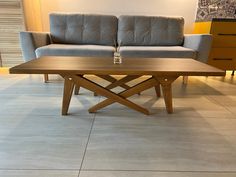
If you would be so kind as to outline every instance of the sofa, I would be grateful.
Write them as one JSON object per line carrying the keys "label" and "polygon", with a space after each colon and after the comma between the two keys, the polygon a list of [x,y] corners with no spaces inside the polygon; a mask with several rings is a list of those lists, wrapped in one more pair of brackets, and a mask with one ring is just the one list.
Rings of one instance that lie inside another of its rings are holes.
{"label": "sofa", "polygon": [[20,32],[20,41],[24,60],[27,61],[43,56],[63,56],[108,57],[112,57],[118,45],[121,57],[136,57],[137,59],[143,57],[147,58],[149,57],[156,58],[160,57],[165,58],[192,58],[203,62],[207,61],[210,49],[211,48],[212,36],[208,34],[202,34],[198,35],[194,34],[186,35],[184,33],[184,17],[146,16],[135,16],[123,15],[117,18],[116,16],[108,15],[82,14],[70,14],[52,13],[50,16],[50,33],[38,32],[32,32],[26,31]]}

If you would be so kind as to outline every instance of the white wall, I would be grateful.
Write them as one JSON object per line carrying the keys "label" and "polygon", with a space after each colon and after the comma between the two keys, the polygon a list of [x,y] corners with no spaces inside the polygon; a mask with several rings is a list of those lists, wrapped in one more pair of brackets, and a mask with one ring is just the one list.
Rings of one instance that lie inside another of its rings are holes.
{"label": "white wall", "polygon": [[198,0],[41,0],[41,6],[43,30],[45,31],[49,31],[49,21],[48,14],[51,12],[73,12],[86,13],[109,14],[116,15],[118,16],[122,14],[137,15],[155,15],[178,16],[183,16],[185,19],[185,32],[190,33],[192,32],[196,14]]}

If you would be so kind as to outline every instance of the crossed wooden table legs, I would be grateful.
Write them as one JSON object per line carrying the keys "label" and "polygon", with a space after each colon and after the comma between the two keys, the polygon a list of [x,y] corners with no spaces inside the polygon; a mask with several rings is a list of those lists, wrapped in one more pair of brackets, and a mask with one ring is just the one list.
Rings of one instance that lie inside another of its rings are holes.
{"label": "crossed wooden table legs", "polygon": [[[135,94],[139,93],[152,87],[155,87],[157,97],[160,97],[160,86],[161,86],[166,107],[168,113],[173,113],[172,100],[172,91],[171,86],[172,82],[178,78],[178,76],[170,76],[166,77],[162,76],[161,77],[157,76],[153,76],[146,80],[131,87],[125,84],[126,83],[140,77],[136,75],[129,75],[119,80],[117,80],[110,76],[106,75],[98,75],[102,78],[111,82],[111,84],[106,87],[103,87],[92,81],[86,78],[81,75],[64,75],[64,89],[62,109],[62,115],[67,115],[71,98],[73,93],[73,90],[76,84],[76,92],[78,92],[80,86],[100,95],[107,97],[107,99],[95,105],[89,109],[89,112],[92,113],[109,105],[117,102],[128,107],[144,114],[149,115],[149,111],[145,108],[142,107],[127,99],[129,97]],[[122,86],[125,90],[117,94],[109,90],[118,86]]]}

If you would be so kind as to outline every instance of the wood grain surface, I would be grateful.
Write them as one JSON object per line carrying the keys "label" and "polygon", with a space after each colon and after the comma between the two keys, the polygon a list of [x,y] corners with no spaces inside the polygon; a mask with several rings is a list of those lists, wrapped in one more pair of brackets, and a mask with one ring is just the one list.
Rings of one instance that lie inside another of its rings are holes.
{"label": "wood grain surface", "polygon": [[10,73],[21,74],[79,74],[112,75],[148,75],[171,76],[225,76],[225,71],[216,68],[206,64],[197,61],[193,59],[158,58],[123,58],[123,64],[113,64],[113,58],[82,57],[42,57],[14,67],[10,69]]}

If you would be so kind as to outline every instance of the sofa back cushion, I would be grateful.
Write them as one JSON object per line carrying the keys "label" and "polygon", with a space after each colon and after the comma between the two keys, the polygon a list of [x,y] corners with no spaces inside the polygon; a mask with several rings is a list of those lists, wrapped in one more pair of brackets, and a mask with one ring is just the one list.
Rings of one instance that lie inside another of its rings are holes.
{"label": "sofa back cushion", "polygon": [[81,14],[69,14],[52,13],[50,16],[50,31],[53,43],[74,44],[83,44],[106,45],[114,45],[114,41],[116,41],[118,20],[116,16],[103,15]]}
{"label": "sofa back cushion", "polygon": [[151,16],[120,16],[118,24],[118,43],[124,46],[132,45],[141,46],[161,46],[182,45],[184,37],[184,21],[183,17],[171,17]]}

